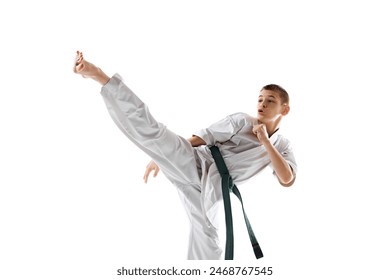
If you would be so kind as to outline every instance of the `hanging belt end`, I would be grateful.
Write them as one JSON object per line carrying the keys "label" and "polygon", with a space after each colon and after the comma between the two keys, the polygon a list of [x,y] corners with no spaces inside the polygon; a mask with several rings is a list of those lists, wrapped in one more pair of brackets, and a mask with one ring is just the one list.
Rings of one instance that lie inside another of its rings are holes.
{"label": "hanging belt end", "polygon": [[263,256],[262,250],[261,249],[258,243],[254,243],[256,244],[252,244],[253,249],[256,257],[256,259],[262,258]]}

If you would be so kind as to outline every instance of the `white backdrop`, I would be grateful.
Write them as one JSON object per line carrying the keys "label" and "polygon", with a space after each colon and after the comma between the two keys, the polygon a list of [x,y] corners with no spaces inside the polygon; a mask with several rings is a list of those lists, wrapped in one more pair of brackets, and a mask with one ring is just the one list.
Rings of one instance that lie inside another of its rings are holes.
{"label": "white backdrop", "polygon": [[[1,52],[0,149],[0,279],[118,279],[117,268],[197,267],[205,270],[212,266],[248,266],[273,267],[272,279],[388,279],[389,244],[388,213],[388,128],[385,124],[389,89],[388,77],[389,55],[388,27],[390,22],[384,1],[214,1],[61,1],[6,1],[0,5]],[[282,131],[292,141],[299,168],[297,181],[292,188],[280,188],[269,169],[240,187],[248,213],[265,255],[262,260],[254,260],[246,234],[238,202],[233,198],[236,243],[235,262],[185,262],[189,225],[176,191],[162,174],[145,185],[142,178],[148,158],[127,140],[111,120],[101,98],[99,84],[72,74],[72,64],[76,50],[82,50],[86,58],[101,67],[108,74],[120,73],[128,85],[145,101],[156,118],[177,133],[186,137],[229,114],[241,111],[255,115],[258,90],[267,83],[278,83],[287,89],[291,97],[291,112],[282,122]]]}

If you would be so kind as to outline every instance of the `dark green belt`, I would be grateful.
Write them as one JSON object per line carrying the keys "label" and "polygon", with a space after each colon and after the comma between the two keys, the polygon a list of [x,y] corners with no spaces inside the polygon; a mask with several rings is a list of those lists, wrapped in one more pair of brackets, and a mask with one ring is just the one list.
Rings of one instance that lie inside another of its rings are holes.
{"label": "dark green belt", "polygon": [[210,150],[217,166],[219,172],[222,178],[222,190],[224,205],[225,212],[226,232],[226,241],[225,256],[225,260],[233,260],[234,248],[233,223],[231,208],[230,195],[230,191],[236,195],[240,201],[242,206],[243,213],[249,236],[255,255],[257,259],[263,257],[262,251],[258,243],[247,216],[244,209],[242,198],[238,189],[233,182],[232,178],[229,173],[225,163],[221,154],[217,146],[211,146]]}

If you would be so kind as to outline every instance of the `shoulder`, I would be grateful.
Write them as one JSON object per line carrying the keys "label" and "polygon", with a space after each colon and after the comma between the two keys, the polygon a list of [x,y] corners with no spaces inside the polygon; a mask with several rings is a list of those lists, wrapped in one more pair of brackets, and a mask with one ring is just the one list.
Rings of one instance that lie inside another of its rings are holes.
{"label": "shoulder", "polygon": [[227,116],[227,118],[233,127],[235,127],[235,130],[238,131],[247,126],[253,126],[253,125],[255,118],[245,113],[241,112],[236,112],[238,113],[234,113]]}
{"label": "shoulder", "polygon": [[236,112],[238,113],[234,113],[228,116],[232,121],[238,124],[240,124],[244,125],[248,124],[252,125],[255,118],[245,113],[241,112]]}

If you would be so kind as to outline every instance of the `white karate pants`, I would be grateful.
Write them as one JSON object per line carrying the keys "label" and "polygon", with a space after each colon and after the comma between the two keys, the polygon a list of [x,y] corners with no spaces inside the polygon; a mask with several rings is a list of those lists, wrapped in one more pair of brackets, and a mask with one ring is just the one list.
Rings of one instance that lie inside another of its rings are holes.
{"label": "white karate pants", "polygon": [[188,259],[200,259],[209,260],[222,259],[223,250],[219,247],[218,235],[217,231],[213,226],[206,222],[206,220],[201,201],[201,179],[199,159],[190,143],[185,139],[168,130],[164,125],[156,121],[150,113],[147,106],[125,85],[119,75],[115,74],[106,85],[102,88],[101,92],[109,112],[112,118],[116,124],[129,139],[155,161],[166,176],[178,189],[179,194],[189,217],[191,226],[188,253]]}

